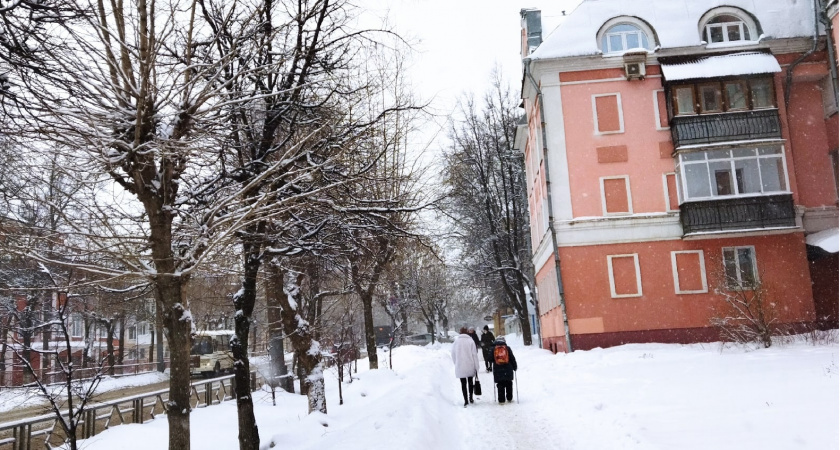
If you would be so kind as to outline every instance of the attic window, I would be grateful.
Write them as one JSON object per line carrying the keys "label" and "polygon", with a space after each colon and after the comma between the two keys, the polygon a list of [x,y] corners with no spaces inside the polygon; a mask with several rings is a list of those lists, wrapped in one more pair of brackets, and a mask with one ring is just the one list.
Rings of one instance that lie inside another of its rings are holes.
{"label": "attic window", "polygon": [[708,22],[705,27],[706,35],[706,41],[710,43],[714,43],[740,41],[746,41],[751,40],[749,30],[743,20],[735,16],[729,15],[719,15]]}
{"label": "attic window", "polygon": [[725,46],[739,43],[750,44],[759,39],[760,29],[757,23],[751,15],[741,9],[730,7],[720,7],[709,11],[701,17],[700,26],[701,39],[709,45],[720,45]]}
{"label": "attic window", "polygon": [[601,49],[604,54],[625,52],[630,49],[634,49],[643,48],[649,50],[651,49],[648,37],[644,31],[635,25],[627,23],[620,23],[609,28],[604,34],[601,40]]}

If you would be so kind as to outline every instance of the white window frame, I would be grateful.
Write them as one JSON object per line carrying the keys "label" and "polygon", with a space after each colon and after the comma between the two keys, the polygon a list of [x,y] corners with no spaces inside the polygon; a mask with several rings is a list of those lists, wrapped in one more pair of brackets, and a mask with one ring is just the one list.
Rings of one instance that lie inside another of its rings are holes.
{"label": "white window frame", "polygon": [[[596,35],[596,45],[604,57],[614,57],[623,54],[627,49],[626,35],[636,33],[631,31],[610,33],[611,28],[621,25],[629,25],[637,29],[639,36],[639,44],[643,44],[642,36],[644,36],[648,43],[648,47],[645,47],[648,52],[655,50],[658,45],[655,32],[643,21],[631,16],[621,16],[609,20],[603,24]],[[604,39],[610,35],[621,35],[624,48],[620,50],[609,51],[609,39],[607,39],[607,49],[603,47]]]}
{"label": "white window frame", "polygon": [[[680,197],[679,178],[675,172],[668,172],[663,174],[663,179],[662,177],[665,205],[665,212],[676,212],[680,211],[679,206],[682,202]],[[669,175],[673,175],[675,180],[675,188],[677,197],[677,201],[678,209],[670,209],[670,199],[668,187],[668,181],[667,179]]]}
{"label": "white window frame", "polygon": [[[608,269],[608,273],[610,285],[611,297],[614,298],[624,298],[641,297],[643,294],[638,254],[635,253],[631,254],[607,255]],[[615,280],[613,272],[613,258],[627,258],[632,257],[634,261],[637,289],[637,293],[633,294],[617,294],[615,284]]]}
{"label": "white window frame", "polygon": [[[670,130],[670,127],[661,127],[661,120],[659,104],[659,98],[657,94],[660,92],[666,93],[664,89],[658,89],[653,91],[654,118],[655,120],[655,128],[657,131]],[[667,103],[666,101],[665,110],[668,111]]]}
{"label": "white window frame", "polygon": [[[605,216],[624,216],[633,214],[633,208],[632,197],[629,180],[629,175],[619,175],[615,176],[608,176],[599,178],[601,197],[602,214]],[[628,209],[628,212],[607,212],[607,208],[606,201],[604,180],[624,179],[626,188]]]}
{"label": "white window frame", "polygon": [[[708,286],[706,274],[704,254],[703,250],[683,250],[681,251],[672,251],[671,253],[672,273],[674,282],[675,294],[693,294],[708,293]],[[677,254],[697,254],[699,259],[700,264],[702,288],[701,290],[681,290],[679,283],[679,275],[677,261]]]}
{"label": "white window frame", "polygon": [[730,285],[725,278],[723,283],[727,290],[735,291],[752,290],[760,284],[760,279],[757,264],[757,254],[754,246],[733,246],[729,247],[723,247],[721,250],[721,256],[723,264],[723,276],[726,277],[726,250],[732,250],[737,258],[738,250],[743,249],[749,249],[752,257],[751,263],[754,277],[754,285],[750,286],[744,286],[741,274],[740,265],[735,260],[735,265],[737,277],[737,285]]}
{"label": "white window frame", "polygon": [[70,316],[70,323],[69,325],[71,337],[82,337],[84,333],[84,322],[81,314],[77,313],[72,313]]}
{"label": "white window frame", "polygon": [[[751,45],[757,43],[760,37],[757,25],[753,19],[743,11],[737,8],[724,6],[714,8],[706,12],[701,18],[698,24],[698,34],[708,47],[723,46],[731,46],[735,43],[741,43],[744,45]],[[741,22],[726,22],[718,24],[710,24],[713,26],[723,26],[738,23],[742,24],[740,30],[741,37],[744,37],[744,28],[748,29],[751,40],[728,41],[728,33],[723,30],[724,41],[720,42],[711,42],[711,36],[709,30],[709,22],[715,18],[722,15],[730,15],[738,18]]]}
{"label": "white window frame", "polygon": [[[678,155],[677,162],[679,174],[685,173],[685,166],[696,164],[706,164],[708,169],[709,161],[717,162],[722,161],[730,161],[730,169],[734,174],[734,161],[739,160],[755,159],[757,160],[774,158],[781,160],[784,176],[785,185],[786,189],[778,191],[763,191],[763,182],[758,183],[762,186],[762,192],[752,193],[740,193],[725,195],[713,195],[714,189],[712,185],[713,179],[710,170],[707,170],[708,174],[709,190],[710,195],[703,197],[688,197],[688,184],[687,177],[683,176],[678,176],[682,193],[685,197],[680,200],[689,201],[697,201],[714,200],[730,198],[738,198],[755,197],[784,194],[791,194],[789,175],[786,160],[785,145],[776,143],[770,143],[763,145],[759,144],[754,147],[757,148],[779,145],[780,149],[780,153],[771,155],[757,155],[754,157],[735,157],[730,153],[729,159],[719,159],[709,160],[708,157],[701,161],[683,161],[683,154]],[[727,150],[732,151],[740,149],[732,146],[731,148],[714,148],[703,151]],[[733,188],[737,190],[737,182],[733,179]],[[758,176],[761,177],[760,171]]]}
{"label": "white window frame", "polygon": [[[620,92],[611,93],[593,94],[592,93],[591,98],[593,121],[594,131],[595,129],[595,135],[599,135],[620,134],[625,132],[623,114],[623,110],[621,96]],[[615,131],[600,131],[598,127],[598,115],[596,102],[596,98],[604,97],[608,97],[614,95],[617,99],[617,105],[619,121],[619,130]]]}

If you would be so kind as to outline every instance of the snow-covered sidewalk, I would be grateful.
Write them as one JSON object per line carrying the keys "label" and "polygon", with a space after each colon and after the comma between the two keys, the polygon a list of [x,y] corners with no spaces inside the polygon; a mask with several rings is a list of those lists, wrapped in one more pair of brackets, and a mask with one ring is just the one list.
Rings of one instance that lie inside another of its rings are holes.
{"label": "snow-covered sidewalk", "polygon": [[[465,409],[449,354],[450,344],[394,349],[394,370],[365,371],[366,361],[361,361],[353,383],[343,385],[345,405],[339,405],[336,377],[327,372],[328,415],[307,414],[305,397],[281,392],[274,407],[267,392],[254,395],[262,448],[305,449],[512,449],[516,448],[580,450],[647,449],[836,449],[840,448],[838,344],[816,345],[798,343],[758,350],[712,344],[687,346],[658,344],[633,345],[556,355],[537,348],[525,348],[512,336],[509,340],[519,364],[518,379],[519,403],[500,405],[494,404],[492,374],[480,373],[484,394]],[[192,414],[193,449],[238,449],[235,403],[227,402],[221,405],[197,409]],[[85,449],[166,449],[166,418],[160,418],[146,425],[120,425],[84,442]],[[380,366],[387,366],[387,354],[380,353]]]}

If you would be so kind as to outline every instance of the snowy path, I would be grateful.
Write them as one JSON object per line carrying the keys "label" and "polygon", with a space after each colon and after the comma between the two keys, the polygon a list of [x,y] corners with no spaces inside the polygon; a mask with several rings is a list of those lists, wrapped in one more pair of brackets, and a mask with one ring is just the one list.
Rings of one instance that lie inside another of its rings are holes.
{"label": "snowy path", "polygon": [[[394,349],[394,370],[367,370],[366,361],[360,361],[353,382],[343,384],[344,405],[339,405],[338,384],[333,370],[326,371],[328,415],[306,413],[306,398],[296,394],[278,393],[277,405],[272,407],[269,393],[254,393],[262,449],[320,450],[327,449],[363,450],[428,449],[455,450],[630,450],[739,450],[840,449],[840,365],[837,342],[818,345],[798,343],[752,351],[740,347],[722,349],[719,344],[691,345],[641,344],[554,355],[545,350],[525,347],[508,337],[518,362],[519,403],[499,405],[494,402],[492,374],[480,373],[484,394],[465,409],[450,356],[450,343]],[[238,449],[235,401],[192,411],[192,448],[196,450]],[[153,450],[167,448],[167,422],[163,416],[145,425],[119,425],[83,443],[84,450]],[[388,367],[388,355],[380,353],[380,367]]]}
{"label": "snowy path", "polygon": [[[454,368],[450,362],[443,376],[448,376],[451,381],[450,397],[455,409],[455,416],[461,435],[460,447],[453,448],[467,449],[478,448],[491,450],[500,449],[562,449],[556,438],[546,439],[546,434],[552,429],[547,417],[538,416],[531,394],[537,390],[527,386],[520,386],[518,404],[516,393],[516,385],[514,385],[514,403],[498,404],[494,398],[495,387],[492,373],[483,372],[479,374],[483,395],[475,397],[475,402],[466,408],[462,407],[462,395],[459,382],[454,376]],[[527,360],[519,360],[520,364],[527,363]],[[448,349],[439,350],[448,353]]]}

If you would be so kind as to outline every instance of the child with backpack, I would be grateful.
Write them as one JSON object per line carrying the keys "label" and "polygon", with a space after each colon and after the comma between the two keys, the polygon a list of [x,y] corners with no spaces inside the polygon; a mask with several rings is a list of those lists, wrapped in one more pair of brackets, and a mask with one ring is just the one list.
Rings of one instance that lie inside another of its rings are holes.
{"label": "child with backpack", "polygon": [[513,387],[514,373],[517,369],[517,363],[512,351],[506,343],[504,336],[500,336],[496,339],[493,351],[493,369],[494,381],[497,387],[499,403],[512,402],[513,398]]}

